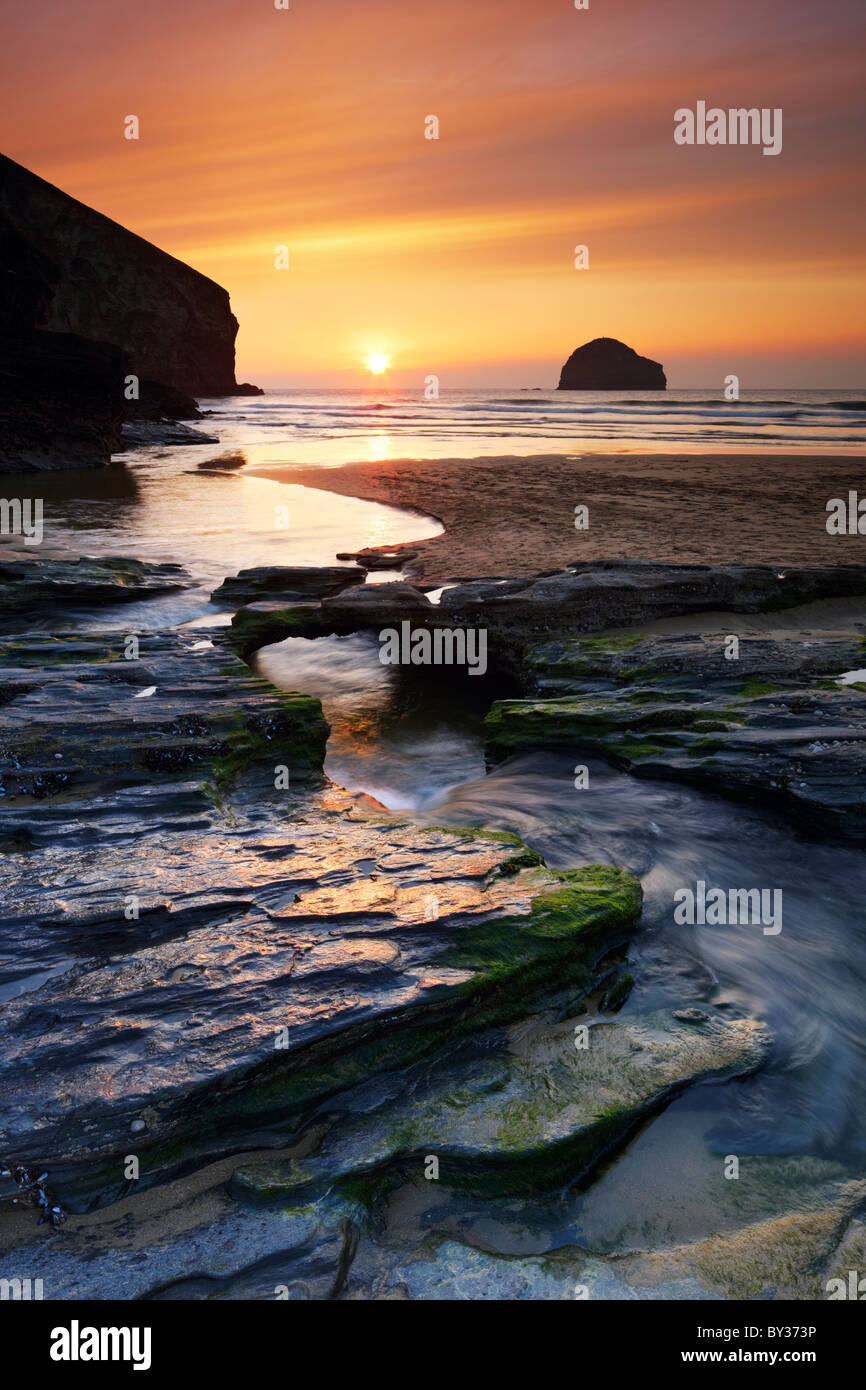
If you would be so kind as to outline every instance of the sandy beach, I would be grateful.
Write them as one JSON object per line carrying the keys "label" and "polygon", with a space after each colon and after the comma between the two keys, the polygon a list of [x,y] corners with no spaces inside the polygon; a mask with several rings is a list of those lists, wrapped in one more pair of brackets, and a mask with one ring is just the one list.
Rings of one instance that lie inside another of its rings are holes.
{"label": "sandy beach", "polygon": [[[255,468],[256,475],[376,501],[437,517],[446,528],[442,535],[403,547],[417,555],[407,566],[406,575],[431,582],[535,573],[581,560],[627,558],[710,563],[753,562],[792,564],[847,563],[866,560],[866,536],[828,535],[826,501],[857,489],[866,493],[866,469],[858,457],[771,454],[665,455],[634,454],[542,455],[356,462],[339,468]],[[589,528],[575,530],[575,507],[588,507]]]}

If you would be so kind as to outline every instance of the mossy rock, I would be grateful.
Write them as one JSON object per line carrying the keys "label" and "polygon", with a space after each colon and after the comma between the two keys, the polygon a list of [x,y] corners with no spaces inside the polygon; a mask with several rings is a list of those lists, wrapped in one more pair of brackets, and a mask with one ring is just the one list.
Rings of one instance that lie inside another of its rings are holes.
{"label": "mossy rock", "polygon": [[291,637],[315,638],[326,635],[334,631],[333,625],[316,604],[301,604],[292,607],[282,608],[273,608],[249,606],[240,608],[234,615],[227,637],[231,645],[243,659],[247,660],[260,649]]}
{"label": "mossy rock", "polygon": [[629,871],[605,864],[556,874],[544,868],[520,869],[515,876],[521,890],[532,894],[529,913],[494,916],[480,923],[456,928],[434,963],[444,980],[422,1000],[394,1016],[367,1019],[284,1057],[280,1055],[222,1095],[212,1093],[186,1112],[184,1130],[188,1130],[193,1108],[198,1112],[194,1134],[167,1141],[146,1165],[150,1171],[177,1166],[202,1147],[231,1147],[231,1134],[242,1134],[254,1125],[277,1125],[285,1131],[302,1124],[305,1116],[326,1100],[385,1073],[401,1071],[466,1037],[524,1016],[547,991],[591,986],[596,960],[629,937],[640,915],[642,899],[640,883]]}
{"label": "mossy rock", "polygon": [[449,1055],[436,1069],[426,1065],[386,1104],[336,1120],[317,1152],[297,1162],[267,1164],[264,1174],[237,1179],[251,1192],[256,1190],[283,1197],[349,1178],[385,1183],[396,1168],[403,1177],[419,1176],[428,1155],[438,1157],[440,1178],[453,1188],[490,1196],[539,1190],[582,1176],[643,1120],[689,1084],[744,1074],[757,1068],[768,1054],[769,1038],[765,1030],[750,1020],[730,1020],[706,1014],[699,1025],[662,1010],[644,1016],[597,1024],[589,1030],[587,1047],[577,1048],[572,1023],[518,1023],[505,1038],[497,1034],[483,1040],[483,1046]]}

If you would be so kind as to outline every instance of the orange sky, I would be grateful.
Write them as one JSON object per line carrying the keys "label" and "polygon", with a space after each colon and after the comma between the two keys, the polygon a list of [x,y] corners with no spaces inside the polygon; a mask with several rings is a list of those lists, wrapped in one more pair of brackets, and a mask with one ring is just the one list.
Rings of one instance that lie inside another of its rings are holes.
{"label": "orange sky", "polygon": [[[273,385],[352,385],[364,378],[363,359],[373,349],[392,355],[391,383],[420,385],[433,372],[443,385],[554,385],[562,361],[580,342],[606,333],[665,363],[671,386],[717,385],[731,371],[747,386],[862,386],[866,357],[864,318],[864,9],[860,0],[593,0],[584,12],[566,0],[297,0],[281,12],[268,0],[43,0],[6,9],[1,99],[3,152],[216,279],[228,289],[239,320],[238,377]],[[673,144],[674,111],[703,99],[710,105],[784,108],[784,151],[771,159],[755,147],[680,147]],[[575,244],[589,245],[590,270],[572,268]],[[140,140],[123,139],[123,118],[140,117]],[[424,118],[439,116],[440,140],[424,140]],[[274,247],[289,245],[289,270],[274,268]]]}

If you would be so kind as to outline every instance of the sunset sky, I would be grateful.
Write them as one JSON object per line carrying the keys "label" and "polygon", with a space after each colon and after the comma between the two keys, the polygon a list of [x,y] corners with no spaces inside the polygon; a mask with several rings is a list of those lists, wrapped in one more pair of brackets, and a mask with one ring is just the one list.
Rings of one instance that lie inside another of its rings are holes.
{"label": "sunset sky", "polygon": [[[51,0],[6,2],[1,92],[3,153],[224,284],[239,320],[238,376],[268,386],[355,385],[371,351],[391,356],[390,383],[419,386],[430,372],[448,386],[552,386],[567,354],[590,337],[615,335],[666,366],[670,386],[716,386],[733,371],[745,386],[862,386],[866,361],[863,157],[865,8],[861,0],[592,0],[586,12],[565,0],[296,0],[283,12],[269,0]],[[679,147],[673,142],[674,110],[702,100],[711,105],[783,108],[784,150],[773,159],[756,147]],[[141,139],[123,139],[124,116],[140,117]],[[590,270],[573,269],[573,247],[589,246]],[[425,116],[439,117],[440,140],[424,139]],[[289,270],[274,267],[275,246],[289,246]]]}

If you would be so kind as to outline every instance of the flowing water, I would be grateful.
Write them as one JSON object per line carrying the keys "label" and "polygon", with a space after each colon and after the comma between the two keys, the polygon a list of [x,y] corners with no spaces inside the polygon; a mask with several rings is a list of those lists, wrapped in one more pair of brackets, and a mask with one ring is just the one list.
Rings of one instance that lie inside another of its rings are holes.
{"label": "flowing water", "polygon": [[[772,1060],[758,1074],[727,1086],[699,1088],[674,1104],[649,1126],[591,1194],[571,1197],[565,1209],[537,1214],[536,1224],[555,1243],[579,1238],[599,1249],[628,1247],[640,1230],[658,1240],[698,1238],[734,1221],[739,1212],[720,1209],[719,1178],[723,1155],[804,1162],[809,1178],[862,1174],[866,1165],[866,1038],[861,1024],[866,985],[866,859],[859,851],[811,842],[774,816],[670,783],[638,780],[598,763],[590,763],[590,789],[575,789],[574,764],[585,758],[531,754],[484,772],[479,712],[434,698],[407,703],[389,668],[380,665],[375,640],[356,638],[290,639],[261,651],[256,667],[278,686],[320,694],[332,729],[326,770],[335,781],[438,824],[478,825],[515,831],[555,869],[597,862],[625,864],[641,876],[645,897],[642,928],[629,953],[629,967],[638,982],[624,1013],[710,1002],[716,1007],[766,1022],[773,1037]],[[765,935],[759,925],[679,927],[673,920],[674,891],[702,880],[710,887],[779,887],[783,893],[783,931]],[[784,1211],[804,1179],[787,1168],[764,1186],[751,1214],[754,1220]],[[506,1233],[499,1248],[518,1248]]]}

